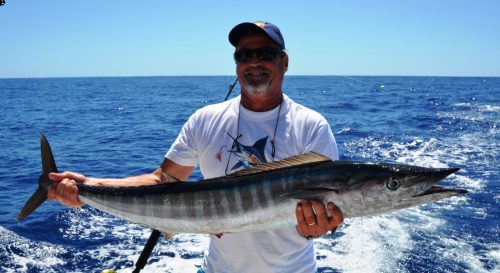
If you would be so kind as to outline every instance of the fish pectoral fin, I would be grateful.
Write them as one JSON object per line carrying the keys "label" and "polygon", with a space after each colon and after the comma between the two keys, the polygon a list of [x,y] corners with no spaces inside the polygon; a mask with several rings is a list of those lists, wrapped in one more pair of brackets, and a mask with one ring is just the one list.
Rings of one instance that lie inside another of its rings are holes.
{"label": "fish pectoral fin", "polygon": [[305,189],[303,190],[298,190],[286,193],[285,192],[282,196],[295,199],[304,200],[314,200],[323,201],[327,199],[329,195],[333,193],[337,193],[337,191],[329,189]]}

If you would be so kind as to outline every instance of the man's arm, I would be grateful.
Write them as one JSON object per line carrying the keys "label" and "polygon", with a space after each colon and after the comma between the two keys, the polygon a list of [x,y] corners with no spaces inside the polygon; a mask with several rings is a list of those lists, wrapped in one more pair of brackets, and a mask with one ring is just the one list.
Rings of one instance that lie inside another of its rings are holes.
{"label": "man's arm", "polygon": [[153,185],[162,183],[172,182],[168,180],[168,176],[174,177],[180,180],[187,180],[194,169],[194,166],[182,166],[166,158],[165,158],[160,167],[151,173],[135,176],[123,178],[95,178],[87,177],[81,174],[67,171],[62,173],[50,173],[49,177],[54,183],[48,188],[48,200],[57,200],[62,204],[68,207],[76,208],[80,207],[85,204],[78,199],[78,189],[75,183],[82,183],[95,186],[136,186]]}

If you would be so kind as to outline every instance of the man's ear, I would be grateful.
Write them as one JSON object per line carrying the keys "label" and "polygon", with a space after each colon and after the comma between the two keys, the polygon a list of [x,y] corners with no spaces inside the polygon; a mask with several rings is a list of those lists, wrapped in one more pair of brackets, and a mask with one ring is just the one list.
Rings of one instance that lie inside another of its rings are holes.
{"label": "man's ear", "polygon": [[283,60],[284,72],[287,72],[288,68],[288,64],[289,60],[288,54],[286,54],[283,56]]}

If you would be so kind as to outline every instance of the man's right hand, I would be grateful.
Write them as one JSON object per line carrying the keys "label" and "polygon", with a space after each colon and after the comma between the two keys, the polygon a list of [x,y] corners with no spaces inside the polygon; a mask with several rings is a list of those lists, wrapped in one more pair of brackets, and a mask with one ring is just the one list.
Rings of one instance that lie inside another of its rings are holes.
{"label": "man's right hand", "polygon": [[47,196],[48,200],[58,200],[62,204],[68,207],[73,208],[79,208],[85,204],[78,199],[78,189],[75,183],[84,183],[89,179],[82,174],[66,171],[62,173],[49,173],[49,179],[53,181],[53,184],[49,187]]}

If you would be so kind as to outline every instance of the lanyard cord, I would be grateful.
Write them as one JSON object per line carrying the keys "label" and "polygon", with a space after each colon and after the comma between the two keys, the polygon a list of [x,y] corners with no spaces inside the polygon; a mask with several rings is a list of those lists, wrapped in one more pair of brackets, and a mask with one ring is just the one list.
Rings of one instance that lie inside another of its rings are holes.
{"label": "lanyard cord", "polygon": [[271,141],[272,147],[272,153],[271,151],[272,158],[272,162],[274,162],[275,154],[275,139],[278,126],[279,119],[283,100],[280,104],[276,121],[273,137],[273,140]]}
{"label": "lanyard cord", "polygon": [[226,166],[225,173],[226,175],[230,174],[228,172],[228,168],[232,153],[232,152],[234,149],[235,148],[237,139],[241,137],[242,135],[243,134],[238,135],[239,131],[240,120],[241,104],[241,102],[239,105],[237,123],[236,138],[233,138],[233,142],[231,148]]}
{"label": "lanyard cord", "polygon": [[[271,139],[271,143],[272,151],[271,149],[272,162],[274,162],[276,150],[275,147],[275,139],[279,121],[281,110],[281,109],[283,103],[283,99],[279,106],[278,113],[276,120],[273,137],[272,141]],[[233,138],[233,143],[231,147],[231,151],[234,150],[234,149],[237,144],[237,139],[241,137],[242,135],[243,134],[239,134],[241,111],[241,101],[239,105],[237,124],[237,127],[236,138]],[[228,168],[231,157],[232,156],[232,152],[230,152],[226,166],[225,173],[227,176],[228,174]]]}

